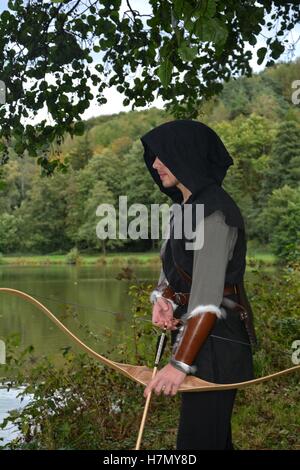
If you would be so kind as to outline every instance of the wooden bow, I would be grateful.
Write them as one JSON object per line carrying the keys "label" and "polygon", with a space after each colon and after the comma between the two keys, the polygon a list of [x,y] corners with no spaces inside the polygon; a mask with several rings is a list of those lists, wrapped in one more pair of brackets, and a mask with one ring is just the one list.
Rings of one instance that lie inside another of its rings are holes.
{"label": "wooden bow", "polygon": [[[115,370],[127,377],[144,386],[148,384],[152,377],[152,370],[145,366],[139,366],[128,364],[119,363],[111,360],[99,354],[84,343],[64,325],[60,321],[49,309],[33,297],[19,290],[8,288],[0,288],[0,292],[7,293],[11,295],[20,297],[25,300],[34,305],[45,314],[68,336],[82,349],[98,361]],[[179,389],[180,392],[192,392],[209,391],[235,389],[240,389],[245,388],[251,385],[259,384],[280,376],[286,375],[295,371],[300,370],[300,365],[298,365],[284,370],[259,378],[243,382],[227,384],[219,384],[208,382],[193,376],[187,376]]]}

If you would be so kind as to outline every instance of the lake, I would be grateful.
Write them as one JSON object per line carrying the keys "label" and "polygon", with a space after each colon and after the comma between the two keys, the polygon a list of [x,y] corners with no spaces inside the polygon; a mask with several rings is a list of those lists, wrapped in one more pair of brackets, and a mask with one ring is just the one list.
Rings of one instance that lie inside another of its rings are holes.
{"label": "lake", "polygon": [[[0,287],[7,287],[21,290],[33,296],[51,310],[64,324],[84,341],[100,353],[105,353],[112,342],[116,343],[123,332],[129,331],[131,299],[128,294],[128,289],[132,281],[116,279],[117,274],[121,272],[122,267],[73,266],[14,267],[0,266]],[[14,297],[5,293],[0,293],[0,340],[5,341],[13,334],[20,334],[20,347],[34,346],[34,352],[37,357],[47,354],[55,358],[61,356],[61,349],[71,346],[79,352],[79,348],[44,315],[37,308],[20,298]],[[4,389],[0,389],[0,424],[7,414],[8,410],[23,406],[26,402],[21,403],[17,397],[18,391],[13,389],[8,392]],[[154,284],[159,276],[159,267],[143,267],[139,266],[133,268],[139,281],[148,281]],[[0,437],[7,441],[14,435],[16,429],[8,429],[0,433]],[[86,325],[88,330],[97,336],[98,340],[92,338],[81,325]],[[112,336],[105,334],[108,328],[113,332]],[[151,320],[151,306],[149,302],[149,320]]]}

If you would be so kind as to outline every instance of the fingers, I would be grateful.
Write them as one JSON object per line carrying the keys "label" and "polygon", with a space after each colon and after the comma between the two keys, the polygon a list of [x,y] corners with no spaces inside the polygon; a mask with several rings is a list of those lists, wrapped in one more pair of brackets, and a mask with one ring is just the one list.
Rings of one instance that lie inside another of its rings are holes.
{"label": "fingers", "polygon": [[144,391],[144,397],[147,398],[147,396],[148,396],[150,392],[152,392],[156,384],[156,379],[152,379],[146,387]]}
{"label": "fingers", "polygon": [[166,390],[166,386],[163,381],[156,378],[152,380],[151,380],[149,384],[147,386],[144,392],[144,397],[147,397],[148,395],[151,391],[155,393],[156,395],[160,395],[162,391]]}
{"label": "fingers", "polygon": [[178,324],[180,324],[181,323],[179,319],[173,318],[172,321],[172,326],[171,330],[173,330],[173,331],[178,329]]}
{"label": "fingers", "polygon": [[144,397],[146,398],[151,391],[155,393],[156,395],[160,395],[163,394],[167,396],[169,395],[173,396],[176,395],[178,389],[178,385],[170,381],[163,380],[158,378],[153,378],[147,386],[144,391]]}
{"label": "fingers", "polygon": [[161,328],[173,329],[173,311],[172,307],[170,303],[164,299],[161,298],[157,300],[157,301],[153,308],[152,319],[153,324]]}
{"label": "fingers", "polygon": [[172,383],[167,383],[169,384],[162,385],[161,391],[166,395],[166,396],[171,394],[172,387]]}
{"label": "fingers", "polygon": [[155,383],[153,384],[149,383],[144,392],[144,397],[146,398],[151,391],[158,395],[164,394],[166,396],[175,396],[176,394],[178,389],[178,385],[170,383],[165,384],[164,382],[160,382],[156,384]]}
{"label": "fingers", "polygon": [[161,297],[160,296],[157,300],[157,304],[164,312],[168,313],[168,311],[172,311],[173,314],[173,312],[172,307],[170,303],[165,299]]}
{"label": "fingers", "polygon": [[173,308],[171,304],[167,300],[163,298],[159,298],[153,307],[152,316],[152,323],[156,326],[163,329],[171,330],[173,331],[177,329],[177,326],[180,322],[180,320],[173,317]]}
{"label": "fingers", "polygon": [[162,328],[169,327],[169,321],[165,318],[160,315],[159,311],[156,310],[153,314],[152,319],[152,323],[156,326]]}
{"label": "fingers", "polygon": [[165,320],[165,319],[161,321],[157,319],[153,319],[152,321],[154,325],[162,329],[166,329],[165,328],[169,331],[174,331],[178,329],[177,325],[177,321],[175,324],[173,320],[173,318],[171,321]]}

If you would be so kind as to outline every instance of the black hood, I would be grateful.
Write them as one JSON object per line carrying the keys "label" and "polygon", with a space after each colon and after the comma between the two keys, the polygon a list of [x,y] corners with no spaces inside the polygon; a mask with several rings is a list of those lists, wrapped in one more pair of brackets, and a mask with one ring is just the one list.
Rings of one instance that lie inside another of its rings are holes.
{"label": "black hood", "polygon": [[157,171],[152,166],[156,156],[160,159],[181,183],[190,190],[192,194],[188,199],[188,203],[204,203],[204,217],[219,209],[224,213],[226,224],[244,229],[245,227],[243,218],[239,208],[235,202],[222,186],[228,167],[233,164],[233,160],[221,140],[215,132],[205,124],[192,120],[184,119],[167,122],[156,127],[141,137],[144,148],[144,159],[150,173],[162,192],[166,194],[176,203],[181,203],[183,199],[182,193],[176,186],[168,188],[164,187]]}
{"label": "black hood", "polygon": [[216,133],[206,125],[197,121],[186,119],[180,119],[164,123],[153,129],[141,137],[144,148],[144,156],[145,162],[154,180],[158,185],[161,191],[168,195],[174,202],[178,203],[182,202],[182,193],[177,187],[165,188],[162,183],[157,171],[152,166],[156,156],[160,159],[181,183],[191,191],[193,200],[200,191],[212,185],[221,185],[229,166],[234,163],[223,143]]}

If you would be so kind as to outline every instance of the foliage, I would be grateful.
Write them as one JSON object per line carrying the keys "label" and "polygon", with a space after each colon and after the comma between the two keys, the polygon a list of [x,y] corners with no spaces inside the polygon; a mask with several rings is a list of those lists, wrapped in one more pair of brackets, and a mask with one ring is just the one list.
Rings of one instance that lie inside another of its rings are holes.
{"label": "foliage", "polygon": [[69,264],[75,265],[79,263],[80,261],[80,253],[77,247],[73,247],[66,256],[66,263]]}
{"label": "foliage", "polygon": [[[26,157],[19,159],[12,151],[9,163],[3,167],[2,175],[4,185],[0,190],[0,250],[4,253],[50,253],[54,251],[68,252],[75,245],[80,251],[110,253],[115,252],[157,250],[160,241],[152,238],[135,240],[125,239],[112,239],[100,240],[96,235],[96,228],[100,219],[96,214],[96,208],[102,203],[113,204],[118,218],[119,196],[126,195],[128,199],[128,208],[133,202],[147,205],[149,217],[148,224],[150,228],[150,203],[170,204],[170,200],[159,190],[146,169],[143,159],[143,149],[139,138],[150,129],[174,117],[156,108],[145,111],[133,111],[110,116],[101,116],[87,121],[85,135],[72,139],[68,137],[62,147],[62,159],[71,163],[68,172],[41,179],[32,159]],[[223,92],[217,97],[205,102],[199,111],[199,119],[214,128],[224,141],[234,161],[224,181],[224,187],[240,206],[246,225],[248,239],[265,244],[270,242],[277,229],[270,217],[266,217],[267,205],[272,193],[286,184],[296,190],[299,179],[299,135],[300,116],[299,107],[291,104],[291,81],[300,74],[300,60],[293,63],[276,65],[251,78],[243,77],[225,84]],[[281,260],[289,259],[286,252],[281,256],[282,249],[277,250],[276,245],[285,246],[297,256],[294,246],[297,234],[295,230],[294,211],[292,207],[286,214],[277,244],[272,243],[273,253],[277,253]],[[290,226],[285,233],[284,225]],[[262,102],[262,96],[269,98]],[[238,103],[241,95],[242,103]]]}
{"label": "foliage", "polygon": [[234,166],[228,173],[224,182],[224,187],[234,198],[240,207],[242,212],[245,216],[247,234],[250,239],[255,238],[258,234],[256,222],[257,218],[265,202],[262,196],[263,192],[263,184],[265,180],[265,174],[268,168],[269,164],[268,156],[272,148],[274,137],[274,131],[270,121],[263,117],[252,114],[248,117],[237,116],[233,121],[217,123],[215,128],[223,140],[234,160]]}
{"label": "foliage", "polygon": [[296,187],[299,185],[300,177],[300,152],[299,148],[300,134],[300,124],[292,120],[285,120],[279,124],[270,157],[269,167],[265,175],[264,186],[266,192],[271,192],[273,188],[279,188],[285,185],[292,187]]}
{"label": "foliage", "polygon": [[15,215],[6,213],[5,212],[0,215],[0,247],[3,252],[7,253],[15,251],[19,245],[19,232],[20,220]]}
{"label": "foliage", "polygon": [[[270,65],[282,55],[286,46],[286,36],[299,20],[298,1],[260,0],[252,2],[206,0],[201,2],[193,0],[150,0],[151,15],[132,9],[128,0],[126,12],[120,14],[121,0],[97,0],[88,5],[83,0],[47,1],[9,0],[7,9],[2,12],[0,18],[0,40],[1,44],[0,65],[0,77],[6,88],[6,105],[0,108],[0,130],[2,162],[6,162],[9,157],[8,147],[12,146],[19,156],[27,152],[37,159],[45,174],[51,173],[57,168],[65,170],[65,162],[60,160],[56,145],[60,145],[67,132],[72,136],[83,135],[85,127],[81,117],[94,98],[91,87],[95,86],[98,105],[105,103],[104,90],[113,85],[125,96],[124,105],[132,104],[132,109],[145,106],[154,101],[156,93],[167,103],[167,107],[178,117],[197,117],[199,103],[221,91],[224,83],[231,77],[252,74],[250,65],[253,53],[244,47],[248,43],[253,46],[265,39],[257,52],[257,62]],[[43,119],[33,126],[31,121],[45,105],[52,124]],[[99,59],[92,68],[94,54],[99,54]],[[132,80],[132,76],[138,69],[141,73]],[[261,34],[263,28],[268,34],[267,38]],[[48,74],[53,79],[49,83]]]}
{"label": "foliage", "polygon": [[71,163],[71,166],[75,171],[84,168],[85,166],[91,158],[93,154],[93,152],[90,146],[89,139],[89,134],[87,131],[82,138],[78,140],[76,148],[72,149],[69,155],[67,155],[66,159],[69,159]]}
{"label": "foliage", "polygon": [[32,252],[37,251],[41,253],[69,248],[70,242],[65,233],[65,222],[67,208],[65,198],[65,186],[66,176],[58,173],[54,179],[49,178],[45,179],[41,178],[37,175],[33,177],[31,190],[26,198],[21,205],[16,211],[16,215],[20,218],[20,228],[22,235],[20,242],[20,248],[24,251]]}
{"label": "foliage", "polygon": [[[13,410],[1,427],[14,422],[20,431],[21,435],[5,447],[12,449],[132,449],[136,440],[144,403],[141,387],[81,354],[75,355],[69,348],[63,351],[64,362],[62,366],[55,366],[49,357],[38,361],[32,348],[23,351],[18,345],[18,339],[13,337],[7,346],[8,356],[6,387],[27,384],[22,394],[33,394],[33,400],[21,410]],[[300,274],[299,263],[291,264],[277,275],[268,275],[258,265],[256,272],[246,279],[246,286],[255,316],[260,349],[255,356],[255,365],[257,376],[291,366],[291,343],[298,338],[299,330],[298,306],[300,301],[299,278]],[[295,374],[239,392],[233,418],[234,442],[237,449],[296,449],[299,445],[298,424],[298,378]],[[152,365],[156,339],[149,317],[149,292],[152,286],[145,284],[137,284],[134,276],[126,269],[123,276],[131,276],[133,283],[130,290],[133,301],[132,336],[126,338],[110,353],[117,361]],[[178,395],[174,397],[153,396],[146,425],[143,442],[143,449],[174,449],[180,400]],[[170,350],[166,349],[164,361],[169,357]]]}
{"label": "foliage", "polygon": [[272,247],[278,258],[284,263],[291,261],[297,261],[300,257],[300,234],[299,230],[300,224],[300,188],[292,188],[285,184],[284,186],[273,191],[269,198],[266,206],[259,217],[258,223],[266,237],[268,237]]}

